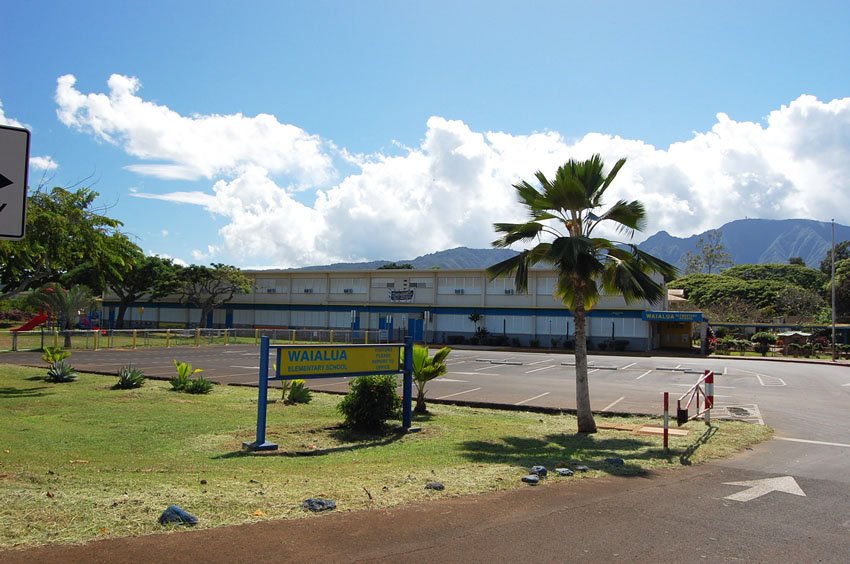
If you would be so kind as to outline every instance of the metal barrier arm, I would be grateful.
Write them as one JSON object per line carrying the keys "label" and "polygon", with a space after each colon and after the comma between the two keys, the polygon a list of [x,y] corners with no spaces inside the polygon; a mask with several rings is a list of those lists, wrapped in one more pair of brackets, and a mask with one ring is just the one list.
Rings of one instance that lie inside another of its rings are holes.
{"label": "metal barrier arm", "polygon": [[[714,403],[713,385],[714,375],[713,371],[706,370],[704,375],[687,391],[677,399],[677,423],[680,425],[689,420],[693,420],[705,415],[706,424],[710,426],[710,411],[713,407]],[[696,399],[696,413],[692,416],[686,416],[694,399]],[[681,405],[682,400],[691,395],[684,409]],[[700,394],[704,398],[703,409],[700,409]],[[705,388],[701,387],[704,383]]]}

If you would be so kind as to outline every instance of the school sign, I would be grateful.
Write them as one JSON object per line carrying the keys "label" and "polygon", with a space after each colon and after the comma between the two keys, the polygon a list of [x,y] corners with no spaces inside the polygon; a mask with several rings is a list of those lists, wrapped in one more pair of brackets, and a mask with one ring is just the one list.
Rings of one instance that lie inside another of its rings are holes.
{"label": "school sign", "polygon": [[320,377],[349,376],[394,373],[402,372],[400,352],[402,346],[371,345],[330,346],[294,346],[277,349],[277,370],[276,377],[280,379],[304,379]]}
{"label": "school sign", "polygon": [[[345,346],[327,345],[271,345],[268,336],[262,336],[260,344],[257,421],[256,441],[242,443],[245,449],[251,451],[276,450],[278,445],[266,440],[267,395],[269,381],[337,377],[355,377],[369,375],[403,373],[402,425],[405,430],[410,430],[412,423],[412,370],[413,342],[412,337],[406,337],[404,343],[373,345],[349,345]],[[272,351],[276,351],[276,367],[273,373],[269,374],[269,362]],[[402,350],[405,351],[402,363]]]}

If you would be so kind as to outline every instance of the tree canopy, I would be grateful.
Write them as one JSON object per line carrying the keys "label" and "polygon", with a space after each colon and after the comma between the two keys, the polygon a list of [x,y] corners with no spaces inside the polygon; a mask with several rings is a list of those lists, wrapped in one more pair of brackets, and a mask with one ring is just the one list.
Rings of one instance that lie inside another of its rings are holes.
{"label": "tree canopy", "polygon": [[178,292],[180,293],[182,302],[201,309],[199,327],[205,327],[209,314],[218,306],[229,301],[237,294],[248,293],[251,288],[251,282],[238,268],[218,263],[214,263],[210,266],[191,265],[182,269],[179,274]]}
{"label": "tree canopy", "polygon": [[26,237],[19,241],[0,241],[0,298],[12,297],[27,290],[39,288],[50,282],[58,282],[70,273],[80,270],[81,265],[87,265],[96,272],[114,271],[121,268],[128,257],[125,237],[119,231],[121,222],[105,215],[94,205],[98,194],[88,188],[68,189],[57,187],[50,190],[36,190],[27,198]]}

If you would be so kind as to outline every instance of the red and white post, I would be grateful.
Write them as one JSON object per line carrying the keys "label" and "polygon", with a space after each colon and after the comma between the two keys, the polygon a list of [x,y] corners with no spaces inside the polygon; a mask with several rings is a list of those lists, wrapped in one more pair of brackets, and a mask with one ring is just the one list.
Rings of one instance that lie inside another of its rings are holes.
{"label": "red and white post", "polygon": [[705,405],[705,417],[704,419],[707,426],[711,425],[710,417],[711,409],[713,408],[714,398],[714,375],[713,371],[705,370],[705,392],[706,396]]}
{"label": "red and white post", "polygon": [[663,445],[665,451],[668,450],[669,412],[669,392],[664,391],[663,394]]}

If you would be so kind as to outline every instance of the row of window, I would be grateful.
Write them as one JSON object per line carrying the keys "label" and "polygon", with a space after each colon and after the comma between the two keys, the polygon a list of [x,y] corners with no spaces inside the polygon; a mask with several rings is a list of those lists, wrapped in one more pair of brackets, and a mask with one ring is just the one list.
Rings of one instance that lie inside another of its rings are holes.
{"label": "row of window", "polygon": [[[451,294],[462,295],[466,294],[477,295],[482,293],[482,277],[437,277],[437,293],[442,295]],[[404,289],[433,288],[433,278],[413,278],[400,283],[396,279],[382,278],[372,278],[371,288]],[[366,280],[362,278],[342,279],[330,279],[330,294],[366,294]],[[325,293],[327,279],[309,279],[305,278],[292,280],[292,293]],[[486,283],[486,294],[501,294],[512,295],[517,293],[513,278],[501,277]],[[257,294],[270,293],[287,293],[287,279],[269,279],[263,278],[256,281],[255,290]],[[556,279],[552,277],[538,277],[536,281],[536,294],[541,295],[553,295]]]}

